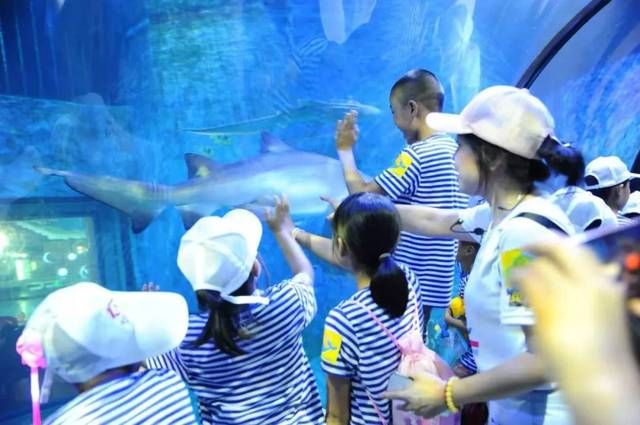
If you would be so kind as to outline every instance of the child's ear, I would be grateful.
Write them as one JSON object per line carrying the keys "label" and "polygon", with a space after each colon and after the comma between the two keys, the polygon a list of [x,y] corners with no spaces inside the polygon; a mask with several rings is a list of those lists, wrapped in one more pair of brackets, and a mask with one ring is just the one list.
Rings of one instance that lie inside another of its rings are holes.
{"label": "child's ear", "polygon": [[414,117],[418,115],[418,106],[417,102],[413,100],[409,100],[408,104],[410,112]]}

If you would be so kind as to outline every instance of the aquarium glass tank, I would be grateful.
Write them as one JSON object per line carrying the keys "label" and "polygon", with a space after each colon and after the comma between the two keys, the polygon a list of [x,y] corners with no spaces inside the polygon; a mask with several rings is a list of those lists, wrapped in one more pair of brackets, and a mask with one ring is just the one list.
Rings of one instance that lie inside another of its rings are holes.
{"label": "aquarium glass tank", "polygon": [[[321,0],[1,0],[0,5],[0,329],[0,424],[30,424],[29,376],[15,352],[15,340],[37,303],[53,290],[80,281],[94,281],[113,289],[137,291],[148,281],[184,296],[194,312],[197,307],[191,287],[177,268],[176,255],[186,216],[221,213],[236,206],[261,206],[272,193],[264,193],[258,173],[266,150],[288,150],[276,180],[300,198],[294,221],[307,230],[330,236],[329,207],[315,196],[322,190],[335,197],[343,193],[333,182],[342,182],[334,142],[335,123],[351,110],[358,111],[360,135],[354,151],[361,171],[373,177],[389,166],[405,144],[389,110],[389,91],[394,82],[410,69],[425,68],[438,75],[445,89],[445,111],[457,112],[481,89],[494,84],[516,84],[562,30],[593,2],[540,0],[425,0],[421,1]],[[640,147],[640,8],[635,0],[612,0],[572,34],[529,83],[530,90],[548,103],[556,119],[559,137],[579,145],[588,160],[605,152],[618,155],[631,167]],[[305,332],[304,343],[324,399],[325,383],[319,360],[324,318],[331,308],[355,291],[355,282],[344,272],[312,257],[316,273],[317,316]],[[144,208],[134,202],[138,181],[164,188],[166,195],[193,185],[197,178],[208,178],[208,186],[191,192],[190,208],[179,208],[177,196],[167,195]],[[267,227],[259,251],[268,269],[259,285],[266,287],[291,275]],[[73,388],[59,383],[47,412],[74,394]],[[437,315],[430,336],[437,346],[441,329]],[[66,173],[92,177],[66,186]]]}

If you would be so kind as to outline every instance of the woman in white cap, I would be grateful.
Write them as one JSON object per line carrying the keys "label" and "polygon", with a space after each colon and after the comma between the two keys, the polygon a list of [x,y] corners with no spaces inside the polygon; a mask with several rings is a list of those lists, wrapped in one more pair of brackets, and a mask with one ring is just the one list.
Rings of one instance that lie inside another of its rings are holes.
{"label": "woman in white cap", "polygon": [[426,416],[433,416],[445,410],[457,411],[463,404],[488,401],[491,425],[529,424],[562,425],[572,423],[571,415],[555,386],[547,381],[544,365],[532,348],[531,333],[534,317],[516,289],[511,287],[505,275],[513,261],[527,260],[517,250],[533,242],[552,240],[560,234],[571,234],[574,227],[560,209],[537,192],[535,186],[550,177],[550,169],[566,175],[573,184],[580,178],[580,170],[571,166],[576,152],[559,143],[554,137],[554,121],[544,104],[525,89],[497,85],[484,90],[472,99],[460,115],[434,113],[426,116],[431,129],[458,134],[459,147],[455,159],[463,193],[485,197],[489,208],[481,206],[458,211],[446,211],[416,206],[401,206],[400,211],[404,227],[414,232],[454,237],[463,240],[479,241],[481,245],[467,283],[465,295],[465,310],[479,373],[463,379],[454,378],[444,382],[436,378],[418,378],[405,390],[388,394],[392,398],[405,399],[408,403],[407,407]]}
{"label": "woman in white cap", "polygon": [[[186,334],[188,322],[187,304],[181,295],[169,293],[113,292],[94,283],[82,282],[53,292],[36,308],[17,343],[17,349],[24,364],[31,368],[34,425],[40,425],[39,401],[47,399],[52,372],[76,387],[81,393],[61,407],[46,419],[45,424],[114,424],[118,425],[153,424],[178,424],[191,425],[198,422],[187,387],[175,372],[168,370],[138,370],[146,357],[159,355],[178,346]],[[38,367],[46,368],[41,398],[37,392]]]}
{"label": "woman in white cap", "polygon": [[190,282],[197,296],[202,313],[190,315],[188,335],[177,349],[147,362],[150,367],[166,367],[179,371],[189,386],[198,396],[203,424],[324,424],[324,415],[318,390],[302,342],[302,332],[314,317],[317,308],[313,285],[313,268],[301,248],[291,235],[293,225],[289,216],[287,202],[278,200],[275,212],[269,212],[267,220],[294,276],[261,292],[255,286],[262,267],[256,257],[263,230],[259,219],[250,211],[234,209],[222,217],[203,217],[182,237],[177,260],[180,269]]}
{"label": "woman in white cap", "polygon": [[630,179],[640,178],[639,174],[631,173],[621,159],[615,156],[603,156],[595,159],[587,165],[585,173],[585,188],[593,194],[603,200],[617,216],[619,224],[627,224],[631,220],[620,212],[625,206],[629,200],[630,194]]}

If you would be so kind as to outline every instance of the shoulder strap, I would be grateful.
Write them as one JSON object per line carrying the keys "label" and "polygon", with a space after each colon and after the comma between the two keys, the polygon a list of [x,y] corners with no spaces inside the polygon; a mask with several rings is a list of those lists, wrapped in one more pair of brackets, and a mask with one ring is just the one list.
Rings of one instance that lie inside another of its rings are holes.
{"label": "shoulder strap", "polygon": [[536,222],[546,228],[552,230],[556,231],[564,235],[568,235],[568,233],[554,222],[546,217],[538,214],[527,212],[522,212],[513,218],[521,217],[529,219]]}
{"label": "shoulder strap", "polygon": [[367,313],[373,320],[383,331],[400,351],[401,348],[397,339],[393,334],[382,322],[371,310],[358,300],[352,300],[357,304],[367,312]]}

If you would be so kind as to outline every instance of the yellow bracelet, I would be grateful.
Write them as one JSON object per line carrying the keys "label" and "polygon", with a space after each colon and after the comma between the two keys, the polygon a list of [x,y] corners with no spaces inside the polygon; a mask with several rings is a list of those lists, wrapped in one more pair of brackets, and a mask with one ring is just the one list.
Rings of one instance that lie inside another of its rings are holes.
{"label": "yellow bracelet", "polygon": [[452,387],[453,382],[459,378],[455,377],[451,377],[447,382],[445,386],[445,404],[448,410],[453,413],[456,413],[460,410],[456,406],[453,400]]}

